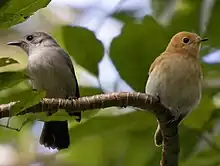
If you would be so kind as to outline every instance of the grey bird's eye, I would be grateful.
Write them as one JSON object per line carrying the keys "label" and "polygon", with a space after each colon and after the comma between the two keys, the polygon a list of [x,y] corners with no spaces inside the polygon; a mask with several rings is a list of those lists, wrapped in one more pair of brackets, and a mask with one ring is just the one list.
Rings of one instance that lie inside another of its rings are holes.
{"label": "grey bird's eye", "polygon": [[190,40],[188,39],[190,38],[185,37],[184,36],[183,41],[186,45]]}
{"label": "grey bird's eye", "polygon": [[25,38],[29,41],[31,41],[33,38],[33,36],[31,35],[29,35]]}

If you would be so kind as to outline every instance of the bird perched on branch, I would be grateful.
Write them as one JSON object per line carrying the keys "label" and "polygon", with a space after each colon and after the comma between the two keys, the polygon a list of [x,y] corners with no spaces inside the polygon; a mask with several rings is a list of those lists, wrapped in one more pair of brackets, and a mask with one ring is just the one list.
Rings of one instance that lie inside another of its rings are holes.
{"label": "bird perched on branch", "polygon": [[[157,57],[151,65],[149,71],[149,77],[146,86],[145,91],[146,93],[159,98],[161,103],[170,110],[174,118],[173,120],[179,124],[200,102],[202,87],[202,71],[200,61],[200,56],[199,56],[201,44],[202,42],[208,40],[202,38],[196,34],[188,32],[180,32],[173,36],[166,49],[161,55]],[[159,147],[162,143],[163,139],[159,124],[154,136],[155,144]]]}
{"label": "bird perched on branch", "polygon": [[[79,89],[73,65],[71,60],[69,56],[58,44],[51,36],[43,32],[34,32],[34,33],[27,35],[22,39],[18,41],[10,42],[7,44],[10,45],[18,46],[24,50],[28,56],[27,72],[30,79],[30,83],[34,89],[46,91],[46,98],[80,98]],[[70,143],[70,139],[68,131],[68,125],[67,121],[49,121],[44,123],[44,126],[41,135],[40,139],[40,143],[47,147],[52,148],[63,149],[68,147]],[[73,113],[73,114],[78,122],[81,120],[81,112],[77,113]]]}

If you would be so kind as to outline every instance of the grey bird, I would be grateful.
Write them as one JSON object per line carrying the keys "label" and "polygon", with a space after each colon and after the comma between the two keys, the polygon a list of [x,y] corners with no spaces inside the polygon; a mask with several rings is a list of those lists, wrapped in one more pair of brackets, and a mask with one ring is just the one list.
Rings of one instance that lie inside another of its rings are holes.
{"label": "grey bird", "polygon": [[[25,37],[18,41],[9,42],[8,45],[18,46],[24,50],[28,56],[27,72],[29,79],[29,81],[33,89],[40,90],[45,90],[47,98],[80,98],[79,88],[75,74],[74,67],[71,60],[69,56],[59,45],[51,36],[43,32],[36,32],[26,35]],[[70,143],[70,139],[68,129],[68,121],[49,121],[44,123],[44,126],[40,138],[40,143],[46,147],[60,150],[68,147]],[[80,122],[81,118],[81,112],[72,114],[71,116],[76,116],[76,121]]]}

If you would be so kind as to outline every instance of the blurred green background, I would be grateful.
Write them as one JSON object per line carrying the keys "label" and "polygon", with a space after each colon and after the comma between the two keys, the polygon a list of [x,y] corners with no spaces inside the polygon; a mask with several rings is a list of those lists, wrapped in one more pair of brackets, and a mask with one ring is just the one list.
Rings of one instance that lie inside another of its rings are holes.
{"label": "blurred green background", "polygon": [[[155,58],[164,50],[172,35],[180,31],[196,32],[203,37],[209,38],[208,42],[203,44],[201,51],[201,62],[203,67],[204,77],[203,96],[199,107],[190,114],[180,126],[180,140],[181,146],[180,165],[189,166],[220,166],[220,128],[219,121],[220,113],[219,109],[220,103],[219,93],[220,89],[220,50],[220,19],[220,0],[135,0],[131,1],[127,0],[107,1],[95,0],[73,1],[49,0],[0,0],[0,103],[4,104],[13,101],[21,101],[19,106],[27,107],[36,103],[45,95],[41,93],[33,92],[28,85],[23,73],[27,63],[27,57],[20,49],[9,47],[5,44],[9,41],[18,39],[25,34],[35,31],[44,31],[50,33],[71,56],[76,68],[76,72],[80,87],[81,96],[85,96],[116,91],[133,91],[144,92],[145,86],[147,80],[149,67]],[[152,114],[144,112],[138,112],[133,108],[118,108],[112,107],[106,109],[83,112],[83,121],[79,124],[75,123],[73,118],[64,113],[59,112],[51,117],[47,117],[43,113],[14,117],[10,121],[10,126],[18,128],[27,117],[33,119],[19,132],[0,127],[0,165],[24,166],[28,165],[51,166],[154,166],[159,165],[162,150],[154,145],[153,137],[156,126],[156,119]],[[38,144],[40,131],[43,124],[34,120],[50,120],[52,119],[69,119],[69,129],[71,137],[71,145],[68,149],[59,152],[46,149]],[[14,108],[10,114],[13,115],[21,110]],[[0,124],[6,124],[8,119],[2,118]]]}

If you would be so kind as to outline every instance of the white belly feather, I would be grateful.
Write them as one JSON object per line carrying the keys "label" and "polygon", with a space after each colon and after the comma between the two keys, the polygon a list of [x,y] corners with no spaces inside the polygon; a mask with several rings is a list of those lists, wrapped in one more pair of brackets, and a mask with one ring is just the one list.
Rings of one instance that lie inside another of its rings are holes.
{"label": "white belly feather", "polygon": [[41,89],[46,91],[47,97],[65,97],[74,95],[75,91],[75,81],[73,75],[64,58],[59,54],[50,50],[49,51],[45,50],[39,50],[36,52],[32,53],[28,60],[29,62],[27,67],[28,71],[28,76],[29,74],[31,85],[32,83],[33,88],[37,89]]}

